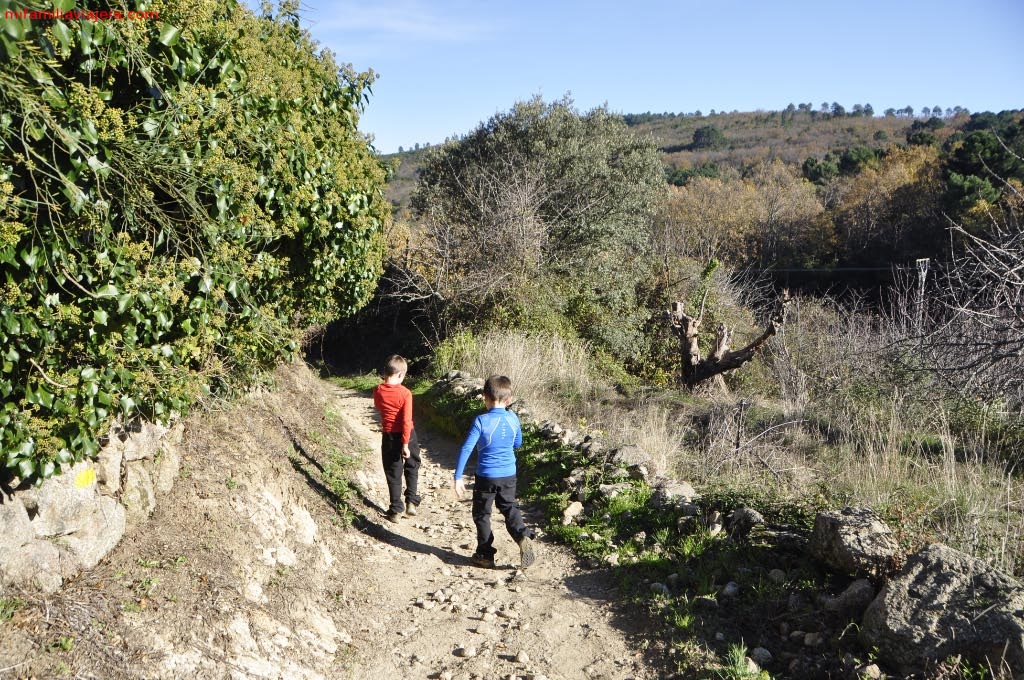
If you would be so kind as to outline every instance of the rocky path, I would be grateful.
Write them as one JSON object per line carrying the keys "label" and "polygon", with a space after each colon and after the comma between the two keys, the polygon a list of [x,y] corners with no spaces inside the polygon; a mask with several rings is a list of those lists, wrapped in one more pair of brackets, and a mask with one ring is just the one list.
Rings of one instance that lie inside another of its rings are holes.
{"label": "rocky path", "polygon": [[[0,680],[73,677],[85,680],[528,680],[653,680],[657,675],[638,652],[646,643],[637,618],[619,603],[605,572],[580,570],[571,554],[539,537],[537,562],[526,571],[517,572],[518,551],[496,514],[497,569],[481,569],[468,562],[476,539],[468,502],[457,502],[449,487],[458,443],[421,432],[424,462],[419,485],[424,499],[418,516],[392,524],[382,516],[388,495],[378,455],[380,435],[369,395],[326,384],[301,364],[279,369],[274,391],[255,391],[230,407],[212,409],[189,420],[177,451],[182,465],[172,491],[161,496],[153,513],[125,536],[95,568],[69,580],[53,594],[0,591]],[[356,457],[346,471],[362,490],[344,503],[331,452]]]}
{"label": "rocky path", "polygon": [[[518,570],[518,548],[505,531],[501,515],[494,513],[498,569],[479,569],[468,562],[476,539],[468,501],[457,501],[449,487],[459,443],[421,430],[422,460],[420,492],[424,499],[415,518],[403,517],[398,525],[386,521],[387,489],[379,461],[369,453],[357,476],[365,494],[364,534],[353,537],[361,549],[370,548],[378,579],[377,610],[352,637],[359,650],[351,669],[353,678],[528,679],[644,679],[657,677],[634,648],[641,637],[627,614],[616,610],[615,589],[603,573],[578,569],[571,553],[539,536],[537,562],[527,570]],[[377,452],[380,438],[371,401],[365,394],[338,388],[336,409],[358,436],[366,440],[368,451]],[[527,524],[538,525],[527,509]]]}

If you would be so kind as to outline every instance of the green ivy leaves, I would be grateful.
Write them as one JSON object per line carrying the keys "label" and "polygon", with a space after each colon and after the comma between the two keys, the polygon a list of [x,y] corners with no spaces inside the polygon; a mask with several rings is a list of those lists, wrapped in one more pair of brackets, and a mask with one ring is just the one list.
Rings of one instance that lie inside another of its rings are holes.
{"label": "green ivy leaves", "polygon": [[[0,467],[0,475],[39,481],[66,463],[95,455],[114,418],[166,420],[212,390],[242,385],[297,350],[300,329],[355,311],[369,299],[381,269],[380,231],[389,211],[382,195],[384,168],[355,126],[371,77],[336,66],[286,14],[280,19],[258,18],[232,0],[220,0],[213,14],[204,15],[184,0],[168,0],[161,7],[161,22],[4,20],[0,35],[0,225]],[[73,0],[46,4],[29,0],[13,9],[72,9]],[[0,12],[11,7],[11,0],[0,0]]]}

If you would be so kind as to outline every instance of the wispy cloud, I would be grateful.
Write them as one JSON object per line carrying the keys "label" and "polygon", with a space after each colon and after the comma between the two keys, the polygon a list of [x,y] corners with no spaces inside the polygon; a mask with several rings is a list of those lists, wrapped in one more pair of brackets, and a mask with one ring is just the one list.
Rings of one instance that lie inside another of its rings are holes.
{"label": "wispy cloud", "polygon": [[312,26],[313,32],[322,36],[346,34],[358,40],[371,36],[395,40],[439,43],[472,42],[484,39],[493,34],[495,28],[479,16],[480,3],[432,3],[421,0],[386,0],[374,3],[342,2],[320,1],[313,7],[306,6],[304,17]]}

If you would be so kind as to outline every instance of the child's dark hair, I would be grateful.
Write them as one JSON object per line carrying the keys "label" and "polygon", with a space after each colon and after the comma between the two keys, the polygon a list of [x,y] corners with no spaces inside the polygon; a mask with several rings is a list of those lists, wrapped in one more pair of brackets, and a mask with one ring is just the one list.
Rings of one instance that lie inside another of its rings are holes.
{"label": "child's dark hair", "polygon": [[493,375],[486,379],[483,389],[483,394],[494,401],[508,404],[512,396],[511,380],[507,376],[499,375]]}
{"label": "child's dark hair", "polygon": [[407,370],[407,361],[400,355],[395,354],[388,357],[383,364],[380,370],[380,375],[385,379]]}

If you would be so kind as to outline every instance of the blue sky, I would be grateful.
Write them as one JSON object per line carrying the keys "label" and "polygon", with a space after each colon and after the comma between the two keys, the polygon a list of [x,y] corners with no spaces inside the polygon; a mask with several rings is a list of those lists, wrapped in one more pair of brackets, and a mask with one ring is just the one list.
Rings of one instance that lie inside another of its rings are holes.
{"label": "blue sky", "polygon": [[384,154],[465,133],[482,121],[537,93],[550,101],[569,93],[580,111],[604,104],[619,113],[780,110],[791,103],[835,101],[847,108],[869,102],[878,114],[887,108],[964,106],[972,111],[1024,109],[1024,2],[1017,0],[637,0],[622,2],[447,0],[303,0],[303,22],[319,42],[359,70],[372,69],[380,75],[359,128],[373,136],[376,148]]}

